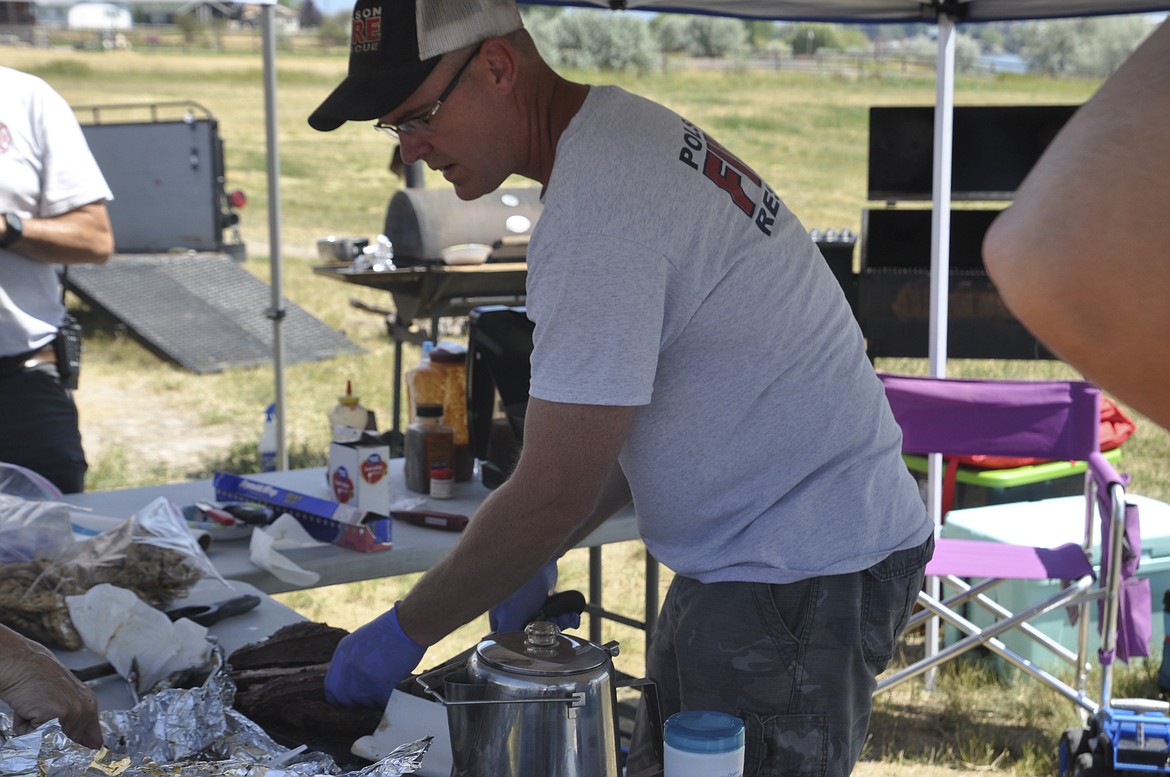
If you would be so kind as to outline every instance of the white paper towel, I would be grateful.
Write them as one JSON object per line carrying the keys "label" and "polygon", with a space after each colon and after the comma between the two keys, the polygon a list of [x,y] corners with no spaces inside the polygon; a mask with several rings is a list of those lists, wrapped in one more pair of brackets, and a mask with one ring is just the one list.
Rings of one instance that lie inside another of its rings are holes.
{"label": "white paper towel", "polygon": [[294,517],[285,513],[267,527],[257,527],[252,533],[249,549],[250,560],[257,566],[269,572],[282,581],[294,585],[305,587],[315,585],[321,576],[317,573],[306,570],[292,561],[280,551],[298,548],[319,546],[325,544],[314,540]]}
{"label": "white paper towel", "polygon": [[128,678],[133,663],[137,662],[138,672],[137,691],[146,692],[164,678],[178,671],[207,666],[211,660],[211,646],[207,639],[207,629],[187,619],[172,622],[167,615],[142,601],[131,591],[108,584],[98,584],[82,595],[65,597],[71,619],[87,648],[105,657],[122,678]]}

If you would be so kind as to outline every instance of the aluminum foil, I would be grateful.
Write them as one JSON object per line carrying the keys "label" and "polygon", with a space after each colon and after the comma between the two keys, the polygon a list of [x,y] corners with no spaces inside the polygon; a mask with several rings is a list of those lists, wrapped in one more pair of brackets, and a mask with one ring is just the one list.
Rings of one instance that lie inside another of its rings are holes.
{"label": "aluminum foil", "polygon": [[381,760],[358,771],[343,773],[330,756],[300,748],[289,749],[273,741],[259,726],[230,707],[235,688],[222,663],[198,688],[168,688],[148,694],[132,709],[100,712],[105,746],[97,751],[77,744],[64,735],[56,721],[51,721],[26,734],[17,737],[10,717],[0,713],[0,777],[392,777],[413,773],[420,767],[431,741],[429,737],[402,745]]}

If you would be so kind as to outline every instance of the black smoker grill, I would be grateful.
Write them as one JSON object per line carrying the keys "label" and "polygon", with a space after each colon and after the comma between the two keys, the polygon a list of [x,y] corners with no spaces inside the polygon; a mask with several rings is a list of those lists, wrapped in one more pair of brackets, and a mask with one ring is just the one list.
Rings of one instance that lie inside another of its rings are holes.
{"label": "black smoker grill", "polygon": [[[862,244],[856,313],[871,357],[927,357],[929,346],[931,232],[931,209],[894,209],[895,201],[932,201],[934,108],[929,106],[873,106],[870,111],[867,195],[869,200],[884,200],[889,208],[863,210]],[[952,199],[959,201],[1001,202],[1010,199],[1033,165],[1078,105],[1022,106],[955,106],[953,117]],[[1014,318],[987,276],[982,261],[982,240],[998,210],[955,209],[951,211],[947,355],[958,358],[1051,359],[1057,358]]]}
{"label": "black smoker grill", "polygon": [[492,245],[503,242],[488,262],[524,260],[523,248],[514,248],[526,242],[542,211],[538,188],[530,187],[501,189],[472,201],[461,201],[452,189],[445,187],[441,189],[409,188],[400,190],[392,196],[386,214],[384,232],[394,245],[396,265],[406,266],[412,263],[432,264],[439,262],[442,249],[458,244],[477,243]]}
{"label": "black smoker grill", "polygon": [[[931,233],[931,209],[872,209],[863,211],[861,267],[858,283],[857,317],[867,340],[867,353],[872,357],[927,357],[929,344]],[[1011,314],[983,268],[981,249],[983,237],[998,210],[953,210],[951,216],[948,334],[947,353],[953,358],[1042,359],[1056,358]]]}
{"label": "black smoker grill", "polygon": [[[370,309],[385,315],[388,333],[395,345],[391,446],[400,451],[402,344],[437,338],[439,318],[465,315],[474,308],[487,305],[519,305],[525,301],[527,241],[541,211],[538,187],[505,188],[473,201],[461,201],[450,188],[437,189],[409,188],[396,192],[389,202],[383,230],[394,246],[396,270],[352,272],[348,265],[315,267],[315,272],[336,280],[384,290],[393,297],[394,311]],[[487,262],[479,265],[445,265],[440,257],[443,248],[466,243],[479,243],[495,247]],[[430,319],[430,331],[419,330],[413,323],[420,319]]]}

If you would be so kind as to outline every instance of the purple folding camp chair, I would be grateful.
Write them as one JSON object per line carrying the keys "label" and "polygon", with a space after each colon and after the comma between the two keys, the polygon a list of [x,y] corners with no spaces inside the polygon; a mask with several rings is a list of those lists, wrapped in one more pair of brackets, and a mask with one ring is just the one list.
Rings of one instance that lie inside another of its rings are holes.
{"label": "purple folding camp chair", "polygon": [[[1001,381],[927,378],[881,375],[891,407],[903,433],[903,451],[917,454],[1022,456],[1087,462],[1084,543],[1051,547],[1027,547],[988,541],[939,538],[926,574],[941,579],[944,589],[958,592],[941,600],[922,592],[918,598],[921,609],[910,622],[911,627],[937,616],[966,636],[879,681],[877,691],[888,689],[981,645],[1093,714],[1109,701],[1114,656],[1147,655],[1150,617],[1148,581],[1133,577],[1140,535],[1135,507],[1126,508],[1124,481],[1098,450],[1100,392],[1094,385],[1076,381]],[[990,588],[1007,580],[1064,580],[1064,587],[1023,610],[1012,613],[985,594]],[[1071,685],[1006,646],[998,637],[1015,628],[1077,668]],[[1038,616],[1067,606],[1079,609],[1078,649],[1073,652],[1027,623]],[[1104,670],[1101,699],[1094,701],[1087,696],[1089,604],[1101,602],[1099,660]],[[995,620],[981,627],[964,616],[959,608],[970,602],[989,610]],[[1094,529],[1099,519],[1102,529],[1100,582],[1092,558]],[[1125,526],[1124,532],[1109,532],[1111,526]],[[1140,636],[1144,629],[1146,644],[1143,653]]]}

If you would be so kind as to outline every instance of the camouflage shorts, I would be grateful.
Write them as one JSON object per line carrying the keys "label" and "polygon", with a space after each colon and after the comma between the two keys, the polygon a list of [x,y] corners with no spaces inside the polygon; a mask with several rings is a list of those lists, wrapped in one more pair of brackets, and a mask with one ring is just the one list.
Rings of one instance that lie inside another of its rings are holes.
{"label": "camouflage shorts", "polygon": [[[663,603],[647,659],[648,673],[657,685],[663,719],[685,709],[717,709],[744,719],[747,739],[744,777],[844,777],[852,771],[866,737],[876,676],[885,669],[923,581],[923,569],[933,550],[933,538],[918,547],[895,553],[863,572],[813,578],[789,584],[721,583],[707,584],[676,576]],[[627,770],[628,775],[652,773],[658,762],[645,708],[639,710]]]}

